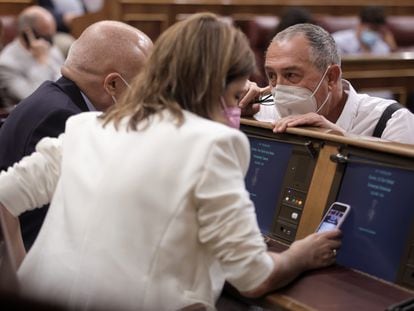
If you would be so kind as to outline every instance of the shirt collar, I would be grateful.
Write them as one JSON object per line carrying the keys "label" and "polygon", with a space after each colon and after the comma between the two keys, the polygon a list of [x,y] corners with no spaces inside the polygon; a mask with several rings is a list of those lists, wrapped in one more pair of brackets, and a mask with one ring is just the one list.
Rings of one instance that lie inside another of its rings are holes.
{"label": "shirt collar", "polygon": [[89,111],[97,111],[97,110],[93,105],[86,95],[81,91],[80,92],[87,106]]}
{"label": "shirt collar", "polygon": [[336,124],[343,129],[348,132],[351,128],[353,120],[354,120],[357,113],[357,106],[358,101],[357,94],[355,90],[349,82],[345,80],[342,80],[343,90],[348,96],[341,114],[337,120]]}

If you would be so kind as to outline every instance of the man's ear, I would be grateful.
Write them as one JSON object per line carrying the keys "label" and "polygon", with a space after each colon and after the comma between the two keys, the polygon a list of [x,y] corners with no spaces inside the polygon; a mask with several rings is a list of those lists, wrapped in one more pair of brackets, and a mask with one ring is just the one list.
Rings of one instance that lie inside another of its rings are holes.
{"label": "man's ear", "polygon": [[114,72],[107,75],[104,80],[104,88],[109,95],[111,96],[115,96],[116,95],[116,91],[118,80],[117,82],[118,77],[118,73],[117,73]]}
{"label": "man's ear", "polygon": [[327,74],[328,78],[328,84],[331,88],[332,87],[338,83],[342,78],[342,71],[339,65],[335,64],[331,65]]}

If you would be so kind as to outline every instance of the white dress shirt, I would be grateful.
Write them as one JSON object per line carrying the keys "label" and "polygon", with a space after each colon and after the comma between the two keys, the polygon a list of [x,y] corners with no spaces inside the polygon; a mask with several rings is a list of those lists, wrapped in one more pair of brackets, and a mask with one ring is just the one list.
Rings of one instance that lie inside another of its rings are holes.
{"label": "white dress shirt", "polygon": [[81,15],[85,13],[85,9],[87,9],[87,12],[91,13],[99,11],[102,8],[103,4],[103,0],[54,0],[52,1],[56,9],[61,13],[71,13],[79,15]]}
{"label": "white dress shirt", "polygon": [[69,13],[80,15],[85,14],[83,1],[79,0],[52,0],[52,2],[55,8],[60,14]]}
{"label": "white dress shirt", "polygon": [[35,91],[44,81],[49,80],[54,81],[61,76],[60,69],[64,62],[64,58],[59,49],[54,46],[50,47],[47,63],[42,64],[38,62],[28,50],[23,47],[18,38],[10,43],[1,51],[0,58],[0,88],[4,89],[6,97],[16,100],[21,100],[25,98]]}
{"label": "white dress shirt", "polygon": [[[395,101],[367,95],[368,94],[358,94],[348,81],[342,80],[344,91],[347,93],[348,97],[343,110],[336,123],[340,127],[350,134],[365,136],[372,136],[377,123],[385,109]],[[414,114],[407,109],[403,108],[393,113],[391,118],[389,119],[383,132],[381,138],[387,140],[403,143],[414,144]],[[254,116],[257,120],[265,122],[270,122],[280,119],[274,106],[261,106],[259,112]]]}
{"label": "white dress shirt", "polygon": [[[38,237],[22,264],[18,273],[24,292],[36,297],[55,300],[69,307],[86,308],[95,306],[112,310],[175,310],[191,304],[201,303],[214,310],[214,287],[225,278],[242,292],[254,289],[269,276],[273,268],[273,261],[266,252],[266,246],[259,231],[254,208],[244,185],[244,176],[249,164],[249,141],[242,132],[185,111],[185,123],[179,128],[172,122],[168,113],[164,113],[163,118],[154,117],[148,128],[138,131],[126,130],[124,121],[117,132],[111,124],[103,128],[96,112],[88,112],[69,118],[65,132],[58,139],[46,138],[39,142],[35,153],[0,175],[0,201],[16,216],[23,212],[51,201],[51,205]],[[225,276],[212,274],[221,270]]]}
{"label": "white dress shirt", "polygon": [[[347,55],[365,53],[363,51],[355,29],[349,29],[345,30],[338,31],[332,34],[338,48],[339,52],[343,55]],[[391,52],[390,48],[386,42],[382,38],[378,38],[378,39],[372,47],[369,53],[374,54],[386,54]]]}

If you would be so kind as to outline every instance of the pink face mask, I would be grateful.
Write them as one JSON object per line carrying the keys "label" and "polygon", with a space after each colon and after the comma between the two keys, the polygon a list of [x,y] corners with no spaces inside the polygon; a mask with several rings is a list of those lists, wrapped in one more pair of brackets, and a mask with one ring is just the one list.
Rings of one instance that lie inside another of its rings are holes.
{"label": "pink face mask", "polygon": [[223,97],[220,98],[221,102],[224,116],[225,117],[227,121],[227,125],[234,128],[239,129],[240,125],[241,110],[238,106],[230,107],[226,106],[225,102]]}

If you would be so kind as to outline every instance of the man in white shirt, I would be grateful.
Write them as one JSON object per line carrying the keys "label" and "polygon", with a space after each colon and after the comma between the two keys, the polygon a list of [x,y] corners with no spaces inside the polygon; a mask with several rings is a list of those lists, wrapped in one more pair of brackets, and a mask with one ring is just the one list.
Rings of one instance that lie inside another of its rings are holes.
{"label": "man in white shirt", "polygon": [[361,53],[382,54],[386,54],[391,52],[397,48],[393,34],[386,26],[386,19],[384,9],[378,6],[367,6],[362,9],[359,16],[360,22],[356,28],[338,31],[332,34],[335,41],[341,54],[357,54]]}
{"label": "man in white shirt", "polygon": [[[345,134],[350,134],[379,137],[387,140],[410,144],[414,144],[414,116],[407,108],[402,108],[394,101],[356,93],[348,81],[343,80],[339,56],[335,42],[330,34],[318,26],[309,24],[299,24],[288,28],[275,36],[266,52],[265,68],[269,81],[269,87],[260,89],[252,83],[248,92],[239,105],[246,111],[245,115],[256,113],[254,117],[260,121],[274,122],[274,132],[283,132],[289,127],[306,125],[332,129]],[[249,103],[252,98],[272,92],[274,103],[267,106]]]}
{"label": "man in white shirt", "polygon": [[57,24],[57,28],[59,32],[64,32],[69,33],[74,19],[88,12],[91,13],[96,12],[102,9],[103,4],[103,0],[37,0],[38,4],[44,8],[51,12],[54,17]]}
{"label": "man in white shirt", "polygon": [[53,45],[53,37],[56,32],[56,24],[51,14],[46,10],[38,6],[31,6],[23,11],[19,16],[18,21],[18,26],[19,36],[2,50],[0,57],[0,86],[3,99],[7,106],[12,106],[29,95],[43,82],[47,80],[56,80],[60,75],[60,68],[64,61],[64,57],[58,48]]}

